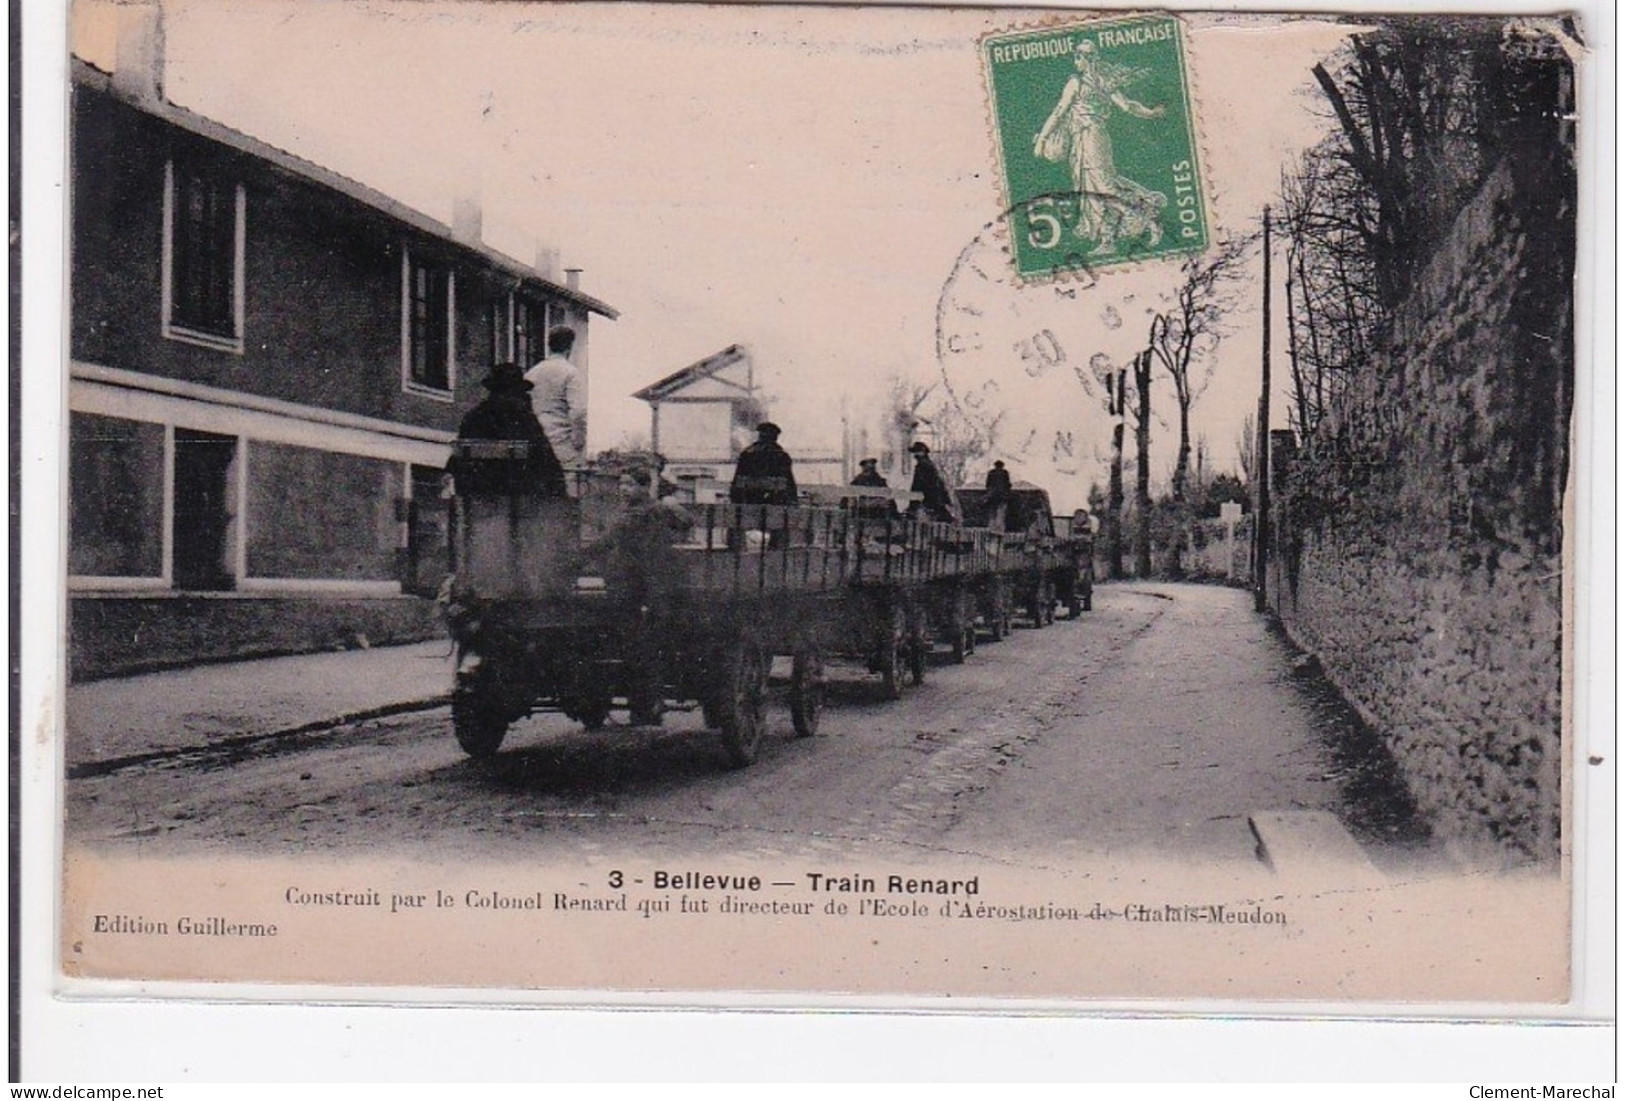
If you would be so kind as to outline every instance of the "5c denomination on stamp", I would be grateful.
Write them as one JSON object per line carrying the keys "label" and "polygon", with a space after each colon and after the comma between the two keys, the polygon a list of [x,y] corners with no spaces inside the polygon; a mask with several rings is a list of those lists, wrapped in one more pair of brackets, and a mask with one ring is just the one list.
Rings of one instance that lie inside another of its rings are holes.
{"label": "5c denomination on stamp", "polygon": [[981,43],[1016,275],[1023,279],[1041,279],[1084,267],[1097,269],[1205,248],[1209,226],[1179,19],[1164,15],[1148,15],[990,34]]}

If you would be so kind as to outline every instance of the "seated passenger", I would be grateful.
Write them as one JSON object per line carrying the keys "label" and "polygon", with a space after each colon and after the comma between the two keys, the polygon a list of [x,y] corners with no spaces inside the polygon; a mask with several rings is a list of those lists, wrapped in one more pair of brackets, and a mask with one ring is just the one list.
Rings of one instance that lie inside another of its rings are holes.
{"label": "seated passenger", "polygon": [[[856,514],[865,519],[887,519],[897,515],[896,501],[867,497],[856,498]],[[885,488],[889,485],[885,477],[878,473],[878,460],[874,458],[866,458],[860,461],[860,471],[852,480],[850,484],[854,486]]]}
{"label": "seated passenger", "polygon": [[486,440],[526,444],[523,455],[510,458],[492,457],[470,457],[455,452],[447,470],[453,476],[458,493],[496,493],[566,497],[565,474],[529,401],[531,386],[515,363],[497,363],[483,383],[488,395],[460,421],[458,440]]}

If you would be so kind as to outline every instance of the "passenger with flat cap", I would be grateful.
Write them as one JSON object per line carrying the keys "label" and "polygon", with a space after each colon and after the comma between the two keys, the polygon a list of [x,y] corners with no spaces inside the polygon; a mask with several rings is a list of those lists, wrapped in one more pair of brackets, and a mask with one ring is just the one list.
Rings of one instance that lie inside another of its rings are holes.
{"label": "passenger with flat cap", "polygon": [[874,458],[865,458],[860,461],[860,471],[852,480],[850,484],[854,486],[887,487],[889,482],[878,471],[878,460]]}
{"label": "passenger with flat cap", "polygon": [[[857,499],[856,506],[857,514],[862,517],[872,519],[886,519],[896,514],[896,502],[865,497]],[[859,487],[886,488],[889,484],[885,477],[878,472],[878,460],[874,458],[865,458],[860,461],[860,471],[849,484]]]}
{"label": "passenger with flat cap", "polygon": [[531,386],[519,366],[511,362],[497,363],[482,384],[488,393],[459,423],[459,440],[484,440],[526,444],[515,457],[471,457],[455,453],[447,469],[454,476],[457,493],[518,493],[560,498],[566,495],[564,472],[530,403]]}
{"label": "passenger with flat cap", "polygon": [[958,523],[961,515],[957,498],[943,476],[930,457],[930,447],[922,441],[915,441],[909,448],[915,463],[911,492],[920,494],[922,499],[911,507],[911,511],[923,513],[926,518],[937,522]]}

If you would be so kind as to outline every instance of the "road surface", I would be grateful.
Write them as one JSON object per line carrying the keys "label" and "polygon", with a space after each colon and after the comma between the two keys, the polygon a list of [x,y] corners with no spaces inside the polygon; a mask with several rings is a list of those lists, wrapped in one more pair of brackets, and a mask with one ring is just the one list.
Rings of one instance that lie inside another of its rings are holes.
{"label": "road surface", "polygon": [[1099,586],[1093,613],[983,645],[961,666],[937,657],[925,683],[890,703],[860,664],[831,664],[829,702],[816,738],[793,737],[782,683],[775,683],[762,757],[748,769],[733,771],[696,713],[669,714],[659,729],[616,726],[589,734],[556,714],[517,722],[494,761],[472,762],[457,748],[446,707],[343,727],[247,753],[176,757],[68,782],[69,840],[114,853],[396,854],[421,857],[571,860],[630,850],[655,855],[729,853],[757,858],[883,856],[1072,859],[1081,855],[1202,862],[1256,862],[1258,841],[1248,819],[1262,811],[1323,811],[1337,816],[1379,866],[1419,860],[1419,832],[1386,763],[1351,717],[1252,610],[1249,594],[1216,586],[1124,584]]}

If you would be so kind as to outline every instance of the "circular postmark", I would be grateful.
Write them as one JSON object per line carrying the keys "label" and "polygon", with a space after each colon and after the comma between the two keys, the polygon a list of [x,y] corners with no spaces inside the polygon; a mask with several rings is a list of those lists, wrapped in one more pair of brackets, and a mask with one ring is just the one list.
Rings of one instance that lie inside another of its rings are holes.
{"label": "circular postmark", "polygon": [[1145,346],[1160,295],[1170,281],[1165,266],[1096,269],[1081,238],[1057,259],[1054,275],[1042,281],[1018,278],[1011,254],[1011,234],[1024,228],[1023,210],[1011,210],[989,222],[960,250],[937,296],[935,331],[936,360],[943,384],[957,412],[984,446],[983,466],[1002,458],[1018,477],[1048,489],[1057,508],[1085,505],[1092,485],[1106,485],[1121,373]]}

